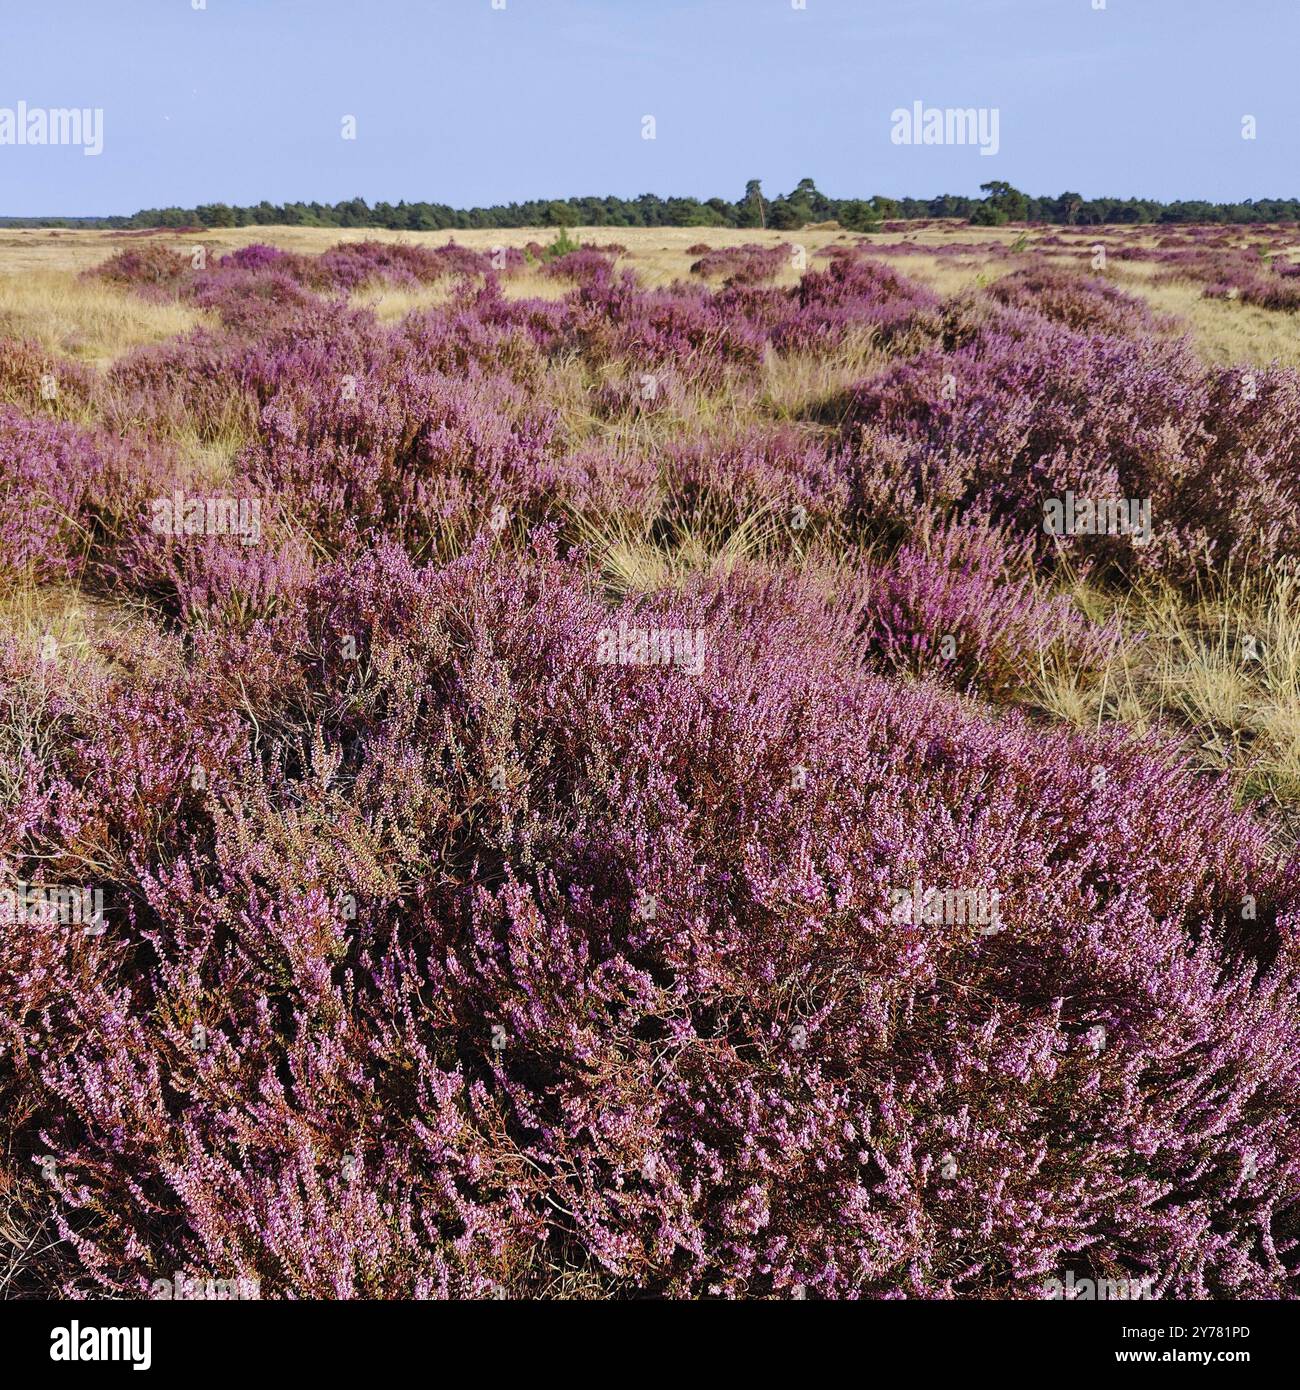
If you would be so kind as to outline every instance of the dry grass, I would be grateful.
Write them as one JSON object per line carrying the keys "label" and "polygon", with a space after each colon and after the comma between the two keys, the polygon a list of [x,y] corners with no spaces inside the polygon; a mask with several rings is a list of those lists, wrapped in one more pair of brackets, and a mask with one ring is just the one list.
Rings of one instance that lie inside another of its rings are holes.
{"label": "dry grass", "polygon": [[511,299],[537,299],[559,301],[574,288],[571,283],[557,278],[546,276],[534,269],[511,276],[501,282],[502,296]]}
{"label": "dry grass", "polygon": [[925,284],[928,288],[945,297],[984,286],[1018,268],[1017,262],[974,257],[958,259],[916,255],[891,259],[890,264],[903,275]]}
{"label": "dry grass", "polygon": [[[476,251],[489,251],[496,247],[524,247],[531,242],[550,243],[558,234],[556,227],[412,232],[360,229],[287,227],[247,227],[235,229],[207,229],[194,235],[162,232],[146,237],[126,237],[106,231],[48,231],[40,229],[10,229],[0,233],[0,273],[54,270],[83,271],[132,246],[159,243],[188,255],[202,244],[211,258],[259,241],[306,254],[318,254],[340,243],[374,240],[438,247],[452,241]],[[626,260],[650,285],[683,277],[697,257],[687,249],[700,242],[719,249],[753,243],[771,247],[784,243],[804,246],[810,266],[817,251],[834,244],[847,245],[862,239],[831,224],[790,231],[703,227],[659,228],[581,227],[567,229],[571,240],[627,247]],[[921,247],[957,244],[977,246],[1013,242],[1021,234],[1015,229],[958,228],[953,230],[926,229],[906,234]],[[878,239],[890,243],[903,238],[884,232]],[[799,276],[792,264],[787,275],[792,284]]]}
{"label": "dry grass", "polygon": [[820,418],[832,412],[849,388],[886,368],[893,359],[877,345],[874,333],[850,334],[833,358],[809,353],[769,354],[765,367],[763,406],[769,415],[782,420],[802,420]]}
{"label": "dry grass", "polygon": [[[81,273],[134,245],[158,243],[188,255],[201,245],[212,259],[256,241],[287,250],[316,255],[339,243],[369,239],[439,246],[450,240],[479,251],[549,242],[557,235],[555,228],[536,228],[399,233],[375,229],[252,227],[236,229],[209,229],[193,235],[164,232],[148,237],[127,237],[104,231],[12,229],[0,234],[0,335],[34,339],[49,349],[103,366],[136,346],[160,341],[210,320],[202,312],[181,304],[152,304],[123,289],[82,278]],[[803,247],[809,267],[817,267],[816,253],[828,246],[858,241],[856,236],[830,226],[806,228],[796,233],[756,229],[700,228],[574,228],[568,232],[574,241],[625,245],[616,267],[633,269],[644,284],[655,287],[690,278],[691,246],[702,242],[714,247],[793,244]],[[356,293],[354,302],[372,307],[382,322],[395,322],[410,312],[443,303],[452,289],[449,283],[418,290],[372,288]],[[957,263],[917,256],[898,266],[946,292],[969,285],[980,273],[978,262]],[[513,298],[559,299],[572,288],[567,283],[532,272],[505,279],[502,292]],[[988,244],[1009,239],[1001,229],[944,231],[933,229],[909,234],[919,245]],[[793,286],[801,276],[792,260],[773,283]]]}
{"label": "dry grass", "polygon": [[389,324],[397,322],[411,313],[436,307],[447,302],[454,293],[455,281],[449,280],[442,283],[415,289],[386,286],[381,288],[372,286],[356,291],[348,298],[353,307],[370,309],[382,323]]}
{"label": "dry grass", "polygon": [[611,593],[619,596],[632,592],[654,592],[681,587],[695,575],[726,575],[763,554],[777,528],[772,514],[756,510],[737,525],[712,516],[698,515],[671,528],[671,534],[655,533],[652,523],[640,518],[632,519],[615,515],[596,517],[574,512],[571,517],[572,537],[586,548],[597,564]]}
{"label": "dry grass", "polygon": [[191,329],[206,320],[201,312],[180,304],[156,304],[64,269],[10,271],[6,262],[0,260],[0,335],[37,341],[46,349],[100,365],[137,346],[160,341]]}
{"label": "dry grass", "polygon": [[1244,800],[1272,802],[1300,827],[1300,574],[1279,566],[1224,585],[1220,592],[1188,598],[1162,585],[1140,586],[1121,596],[1078,587],[1075,595],[1094,616],[1118,618],[1123,634],[1099,680],[1084,680],[1070,672],[1040,673],[1032,701],[1050,715],[1084,727],[1119,722],[1141,733],[1158,727],[1179,733],[1205,769],[1233,773]]}
{"label": "dry grass", "polygon": [[1135,278],[1124,287],[1146,299],[1157,312],[1180,315],[1189,325],[1197,351],[1204,360],[1219,365],[1245,364],[1265,366],[1275,360],[1286,366],[1300,367],[1300,338],[1295,314],[1222,299],[1206,299],[1201,285],[1179,281],[1155,283]]}
{"label": "dry grass", "polygon": [[0,636],[39,647],[43,661],[73,661],[86,663],[95,661],[95,639],[111,631],[122,631],[135,620],[130,609],[87,594],[73,584],[45,584],[38,587],[26,582],[18,582],[7,587],[0,597]]}

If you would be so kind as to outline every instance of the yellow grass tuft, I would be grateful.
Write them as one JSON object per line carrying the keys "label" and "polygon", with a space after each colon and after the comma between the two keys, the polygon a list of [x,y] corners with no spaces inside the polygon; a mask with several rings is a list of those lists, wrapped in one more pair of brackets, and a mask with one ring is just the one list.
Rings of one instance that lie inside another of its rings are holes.
{"label": "yellow grass tuft", "polygon": [[1033,702],[1046,713],[1082,727],[1120,721],[1140,733],[1158,727],[1180,734],[1205,769],[1233,773],[1244,800],[1264,800],[1291,814],[1300,811],[1300,576],[1290,567],[1273,567],[1190,599],[1163,585],[1140,585],[1123,596],[1085,590],[1081,602],[1095,616],[1115,616],[1123,632],[1099,680],[1061,671],[1039,673]]}
{"label": "yellow grass tuft", "polygon": [[88,279],[68,270],[47,269],[0,274],[0,335],[36,341],[50,351],[95,364],[104,364],[133,348],[164,340],[193,328],[206,320],[204,313],[180,304],[149,302],[122,289]]}
{"label": "yellow grass tuft", "polygon": [[613,594],[650,593],[680,587],[697,575],[726,575],[763,554],[774,532],[773,518],[765,511],[752,512],[737,525],[727,525],[720,518],[698,513],[686,520],[672,523],[669,536],[656,535],[653,519],[615,515],[595,516],[571,511],[571,530],[574,539],[588,550]]}

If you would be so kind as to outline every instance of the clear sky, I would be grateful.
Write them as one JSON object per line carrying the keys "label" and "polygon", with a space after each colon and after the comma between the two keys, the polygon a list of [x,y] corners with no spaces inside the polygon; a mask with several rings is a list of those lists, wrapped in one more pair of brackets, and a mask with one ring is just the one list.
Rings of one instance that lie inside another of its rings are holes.
{"label": "clear sky", "polygon": [[[803,0],[663,0],[471,0],[0,0],[0,108],[102,107],[104,152],[0,144],[0,213],[12,215],[131,213],[143,207],[292,200],[428,200],[460,206],[584,194],[740,196],[746,179],[760,177],[770,195],[808,175],[829,195],[972,193],[993,177],[1034,193],[1233,199],[1300,194],[1300,0],[1104,0],[937,0]],[[993,158],[972,147],[891,144],[891,111],[919,101],[929,106],[997,108],[1001,146]],[[1243,116],[1256,117],[1257,139],[1241,139]],[[356,117],[356,140],[342,139],[343,117]],[[655,140],[642,139],[643,116],[655,116]]]}

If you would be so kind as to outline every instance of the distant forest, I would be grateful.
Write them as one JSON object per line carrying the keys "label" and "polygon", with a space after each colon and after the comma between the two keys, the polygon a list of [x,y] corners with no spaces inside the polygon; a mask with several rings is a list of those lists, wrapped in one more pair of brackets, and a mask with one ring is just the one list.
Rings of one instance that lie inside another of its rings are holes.
{"label": "distant forest", "polygon": [[851,231],[876,231],[887,220],[935,218],[969,219],[978,226],[1022,222],[1069,225],[1290,222],[1300,220],[1300,199],[1266,199],[1229,203],[1187,200],[1168,203],[1138,198],[1086,198],[1069,191],[1056,196],[1030,196],[999,180],[982,185],[983,199],[947,194],[929,199],[884,197],[837,199],[823,195],[807,177],[789,194],[765,197],[759,179],[750,180],[738,201],[644,194],[631,200],[612,196],[529,201],[466,210],[432,202],[380,202],[371,207],[361,197],[331,205],[317,202],[232,206],[224,204],[146,209],[129,216],[0,218],[0,225],[121,229],[287,225],[425,231],[553,226],[770,228],[783,231],[832,220]]}

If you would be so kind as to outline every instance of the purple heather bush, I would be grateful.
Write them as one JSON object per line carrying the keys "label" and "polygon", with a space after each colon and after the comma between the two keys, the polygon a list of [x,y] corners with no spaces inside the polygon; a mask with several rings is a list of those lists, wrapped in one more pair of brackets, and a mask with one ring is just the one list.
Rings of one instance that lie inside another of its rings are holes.
{"label": "purple heather bush", "polygon": [[85,434],[74,427],[45,418],[28,418],[10,406],[0,406],[0,510],[5,518],[3,543],[0,547],[0,576],[7,580],[23,577],[54,579],[71,577],[79,571],[89,540],[84,503],[102,468],[102,460],[86,446]]}
{"label": "purple heather bush", "polygon": [[[1295,881],[1260,829],[1161,747],[1043,732],[938,693],[871,676],[862,638],[797,581],[741,577],[611,611],[544,535],[528,560],[482,541],[459,561],[427,569],[386,545],[323,569],[288,609],[246,631],[203,638],[189,668],[158,656],[62,707],[48,734],[59,830],[113,869],[109,931],[92,939],[55,927],[6,936],[0,1003],[19,1153],[48,1162],[40,1198],[73,1253],[65,1290],[141,1295],[160,1269],[221,1270],[259,1280],[263,1296],[384,1297],[538,1292],[560,1266],[607,1293],[793,1297],[1033,1297],[1061,1267],[1153,1277],[1162,1295],[1272,1297],[1291,1287],[1300,1146]],[[914,883],[997,887],[1000,930],[898,920],[896,895]],[[702,633],[702,672],[601,663],[598,654],[617,625]]]}
{"label": "purple heather bush", "polygon": [[1115,631],[1090,622],[1065,595],[1045,596],[1036,589],[1032,571],[1032,543],[986,527],[950,525],[927,537],[901,545],[887,562],[866,568],[862,601],[863,629],[887,668],[937,677],[990,698],[1006,699],[1015,695],[1035,674],[1058,663],[1079,676],[1098,666],[1119,638]]}
{"label": "purple heather bush", "polygon": [[579,287],[568,307],[566,335],[592,364],[623,361],[651,374],[669,367],[686,374],[699,385],[715,388],[734,375],[753,375],[765,360],[766,336],[759,326],[730,314],[703,288],[640,291],[629,271],[617,280]]}
{"label": "purple heather bush", "polygon": [[280,248],[261,243],[252,243],[220,258],[219,266],[255,272],[279,268],[287,261],[294,262],[298,258],[292,258]]}
{"label": "purple heather bush", "polygon": [[95,376],[87,367],[46,350],[36,343],[0,336],[0,404],[12,404],[29,413],[65,414],[83,412],[95,391]]}
{"label": "purple heather bush", "polygon": [[251,496],[273,496],[309,535],[330,549],[372,532],[422,547],[446,532],[471,531],[496,505],[528,515],[545,507],[561,467],[551,447],[554,423],[549,412],[532,408],[518,389],[477,372],[458,379],[406,367],[392,377],[348,379],[346,387],[305,402],[294,389],[273,399],[262,412],[259,438],[237,463]]}
{"label": "purple heather bush", "polygon": [[767,516],[771,529],[790,538],[809,538],[838,525],[848,502],[847,464],[844,452],[811,435],[786,425],[732,433],[715,431],[704,439],[675,444],[658,452],[660,476],[673,503],[668,522],[689,528],[692,517],[707,516],[738,526],[757,516]]}
{"label": "purple heather bush", "polygon": [[506,378],[515,384],[540,389],[548,362],[548,347],[558,339],[561,307],[541,301],[503,301],[494,292],[496,286],[487,286],[470,300],[457,300],[433,310],[413,313],[402,320],[389,344],[394,368],[409,362],[422,370],[462,376],[473,370]]}
{"label": "purple heather bush", "polygon": [[269,318],[287,315],[291,311],[309,309],[315,298],[293,275],[272,265],[272,268],[222,268],[205,277],[196,287],[194,299],[199,308],[215,311],[224,327],[236,332],[256,333],[264,329]]}
{"label": "purple heather bush", "polygon": [[[293,270],[308,287],[330,293],[348,293],[369,285],[388,285],[409,289],[436,283],[450,276],[480,277],[493,272],[493,257],[450,242],[436,249],[413,243],[368,240],[342,243],[316,257],[296,257]],[[523,256],[502,250],[500,270],[518,269],[523,261]]]}
{"label": "purple heather bush", "polygon": [[1293,311],[1300,306],[1300,285],[1293,283],[1297,267],[1291,262],[1274,259],[1275,253],[1290,250],[1290,239],[1275,244],[1263,243],[1253,249],[1225,244],[1217,245],[1176,243],[1174,248],[1159,251],[1147,257],[1165,267],[1163,278],[1192,280],[1203,284],[1205,298],[1230,299],[1270,310]]}
{"label": "purple heather bush", "polygon": [[[1125,572],[1159,572],[1180,581],[1295,554],[1300,522],[1300,486],[1296,469],[1297,377],[1293,369],[1213,369],[1201,365],[1188,341],[1078,333],[1012,312],[957,331],[952,352],[936,346],[897,364],[853,392],[848,429],[858,442],[853,484],[860,514],[914,530],[931,517],[957,514],[1008,523],[1046,554],[1062,543],[1076,559],[1092,558]],[[1044,502],[1067,494],[1098,499],[1150,499],[1153,536],[1144,546],[1123,535],[1073,535],[1061,543],[1044,531]]]}
{"label": "purple heather bush", "polygon": [[78,579],[89,562],[99,566],[115,563],[114,551],[145,498],[164,475],[158,455],[105,434],[44,416],[28,417],[12,407],[0,406],[0,506],[5,518],[0,553],[0,582],[21,579],[49,581]]}
{"label": "purple heather bush", "polygon": [[376,281],[400,287],[415,287],[439,278],[441,267],[424,248],[399,243],[365,241],[353,243],[344,243],[322,254],[312,266],[312,277],[318,287],[347,292]]}
{"label": "purple heather bush", "polygon": [[989,295],[1000,304],[1037,312],[1078,332],[1133,337],[1154,332],[1159,326],[1145,301],[1122,291],[1104,279],[1070,273],[1058,266],[1037,264],[1013,273],[995,282],[989,289]]}
{"label": "purple heather bush", "polygon": [[255,430],[260,409],[275,397],[311,400],[338,393],[350,378],[359,379],[387,355],[387,342],[370,310],[349,308],[345,302],[313,299],[306,305],[277,306],[273,301],[261,298],[259,311],[250,313],[238,329],[200,330],[125,355],[108,370],[105,383],[105,413],[110,423],[124,430],[134,426],[164,436],[188,429],[202,438],[219,437],[231,430],[246,434]]}
{"label": "purple heather bush", "polygon": [[924,334],[941,303],[934,293],[896,273],[892,268],[862,257],[842,257],[833,261],[826,269],[807,272],[791,294],[791,311],[772,336],[778,349],[822,350],[841,339],[852,329],[870,329],[884,342],[905,341],[909,334]]}
{"label": "purple heather bush", "polygon": [[559,255],[548,261],[542,268],[542,274],[547,277],[581,285],[601,286],[610,283],[613,274],[614,256],[591,246],[584,246],[576,250]]}
{"label": "purple heather bush", "polygon": [[153,298],[179,297],[187,293],[193,285],[195,273],[191,257],[157,243],[149,243],[124,249],[88,274]]}
{"label": "purple heather bush", "polygon": [[690,266],[691,273],[706,278],[722,278],[726,285],[749,285],[763,283],[774,279],[792,263],[793,247],[787,243],[771,246],[748,243],[740,246],[708,250]]}

